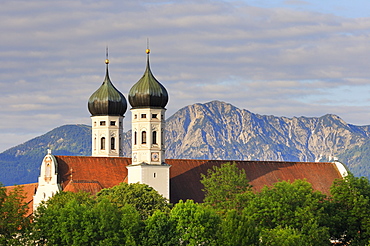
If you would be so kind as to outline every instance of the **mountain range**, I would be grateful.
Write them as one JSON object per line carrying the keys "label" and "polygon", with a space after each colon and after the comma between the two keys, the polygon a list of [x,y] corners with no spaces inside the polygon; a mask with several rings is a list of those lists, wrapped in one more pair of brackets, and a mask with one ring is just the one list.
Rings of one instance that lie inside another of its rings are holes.
{"label": "mountain range", "polygon": [[[256,114],[244,109],[240,109],[228,103],[217,101],[202,104],[198,103],[184,107],[167,119],[166,124],[166,158],[191,159],[249,160],[307,161],[330,161],[336,158],[347,166],[351,172],[358,176],[370,177],[369,155],[370,151],[370,126],[359,126],[348,124],[336,115],[330,114],[319,117],[296,117],[290,118]],[[87,156],[91,155],[91,127],[84,125],[64,125],[49,132],[5,151],[0,154],[0,182],[7,185],[37,182],[42,159],[48,149],[52,149],[53,155],[78,155]],[[124,146],[124,156],[131,157],[131,131],[124,132],[123,140]]]}

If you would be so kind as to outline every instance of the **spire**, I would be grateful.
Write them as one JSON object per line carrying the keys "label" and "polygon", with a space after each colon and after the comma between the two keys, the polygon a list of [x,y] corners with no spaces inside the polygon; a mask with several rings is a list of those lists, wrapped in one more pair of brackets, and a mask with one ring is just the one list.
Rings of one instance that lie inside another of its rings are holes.
{"label": "spire", "polygon": [[108,47],[106,47],[106,57],[105,61],[106,67],[106,75],[102,85],[90,96],[88,103],[88,108],[92,116],[103,115],[119,115],[123,116],[126,111],[127,107],[127,103],[125,98],[122,93],[115,88],[111,81],[109,77],[109,72],[108,67],[109,63],[108,54]]}
{"label": "spire", "polygon": [[149,38],[147,38],[147,46],[146,53],[148,56],[149,57],[150,50],[149,45]]}
{"label": "spire", "polygon": [[149,56],[150,52],[149,43],[149,38],[147,38],[147,47],[146,51],[147,57],[147,64],[146,71],[144,72],[148,73],[150,72],[151,74],[150,67]]}
{"label": "spire", "polygon": [[130,88],[129,95],[129,102],[133,108],[142,107],[157,107],[164,108],[168,101],[168,94],[165,88],[154,76],[151,71],[150,67],[149,56],[150,52],[149,45],[149,39],[147,42],[147,47],[146,51],[147,57],[147,63],[145,71],[143,75],[139,81]]}
{"label": "spire", "polygon": [[109,79],[109,74],[108,67],[110,60],[109,62],[108,55],[108,45],[106,48],[106,57],[105,61],[106,67],[106,81],[107,79],[108,77]]}

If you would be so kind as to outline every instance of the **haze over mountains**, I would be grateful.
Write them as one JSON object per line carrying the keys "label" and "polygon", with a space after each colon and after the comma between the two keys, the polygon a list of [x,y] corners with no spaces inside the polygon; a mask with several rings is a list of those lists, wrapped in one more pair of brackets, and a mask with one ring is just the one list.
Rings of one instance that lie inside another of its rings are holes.
{"label": "haze over mountains", "polygon": [[[183,108],[167,119],[166,130],[166,158],[245,160],[315,161],[329,161],[335,158],[346,164],[355,175],[369,177],[370,131],[369,126],[357,126],[345,123],[340,117],[330,114],[319,117],[295,117],[291,118],[262,115],[256,114],[244,109],[239,109],[228,103],[217,101],[213,101],[203,104],[194,104]],[[0,182],[7,185],[37,182],[41,161],[48,148],[52,149],[52,153],[56,155],[91,155],[91,127],[84,125],[66,125],[57,128],[41,136],[7,150],[0,154]],[[124,149],[124,156],[131,156],[131,130],[123,135]]]}

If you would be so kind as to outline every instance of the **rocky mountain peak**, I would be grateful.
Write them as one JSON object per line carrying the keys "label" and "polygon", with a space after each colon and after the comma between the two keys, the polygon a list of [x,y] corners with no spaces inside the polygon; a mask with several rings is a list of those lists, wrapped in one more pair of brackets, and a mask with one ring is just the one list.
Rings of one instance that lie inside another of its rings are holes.
{"label": "rocky mountain peak", "polygon": [[[319,117],[279,117],[271,115],[259,115],[244,109],[240,109],[228,103],[219,101],[213,101],[205,103],[198,103],[184,107],[166,120],[166,158],[193,159],[249,160],[309,161],[329,161],[336,157],[348,166],[355,175],[370,176],[368,155],[370,157],[370,126],[357,126],[348,124],[338,116],[330,114]],[[51,148],[56,155],[91,155],[91,130],[89,126],[79,125],[68,125],[59,127],[39,137],[33,139],[21,145],[16,146],[0,154],[0,181],[8,185],[23,183],[36,182],[39,172],[40,163],[48,148]],[[131,130],[122,135],[125,156],[131,156]]]}

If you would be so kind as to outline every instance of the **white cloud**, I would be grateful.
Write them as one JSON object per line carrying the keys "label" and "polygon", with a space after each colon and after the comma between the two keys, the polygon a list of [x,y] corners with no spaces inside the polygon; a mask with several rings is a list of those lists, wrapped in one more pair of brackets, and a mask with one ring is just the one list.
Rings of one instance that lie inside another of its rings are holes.
{"label": "white cloud", "polygon": [[368,39],[370,32],[370,18],[346,18],[318,11],[306,11],[304,6],[311,7],[315,4],[300,4],[304,1],[285,1],[286,5],[297,5],[299,9],[286,9],[283,4],[277,8],[264,8],[251,6],[256,2],[208,1],[106,1],[102,2],[80,1],[4,1],[0,10],[0,32],[4,34],[0,42],[0,105],[0,114],[3,120],[0,126],[0,134],[7,134],[6,140],[0,141],[0,146],[19,144],[19,138],[9,136],[27,132],[27,136],[46,131],[66,123],[90,123],[86,104],[89,97],[100,85],[105,75],[105,47],[109,45],[110,76],[116,87],[126,96],[131,86],[143,75],[145,67],[145,52],[147,38],[150,38],[151,66],[154,74],[166,87],[170,94],[167,116],[189,104],[214,100],[222,100],[257,113],[284,116],[320,116],[327,113],[335,113],[351,123],[360,124],[369,124],[369,101],[364,94],[370,90],[368,65],[370,61]]}

